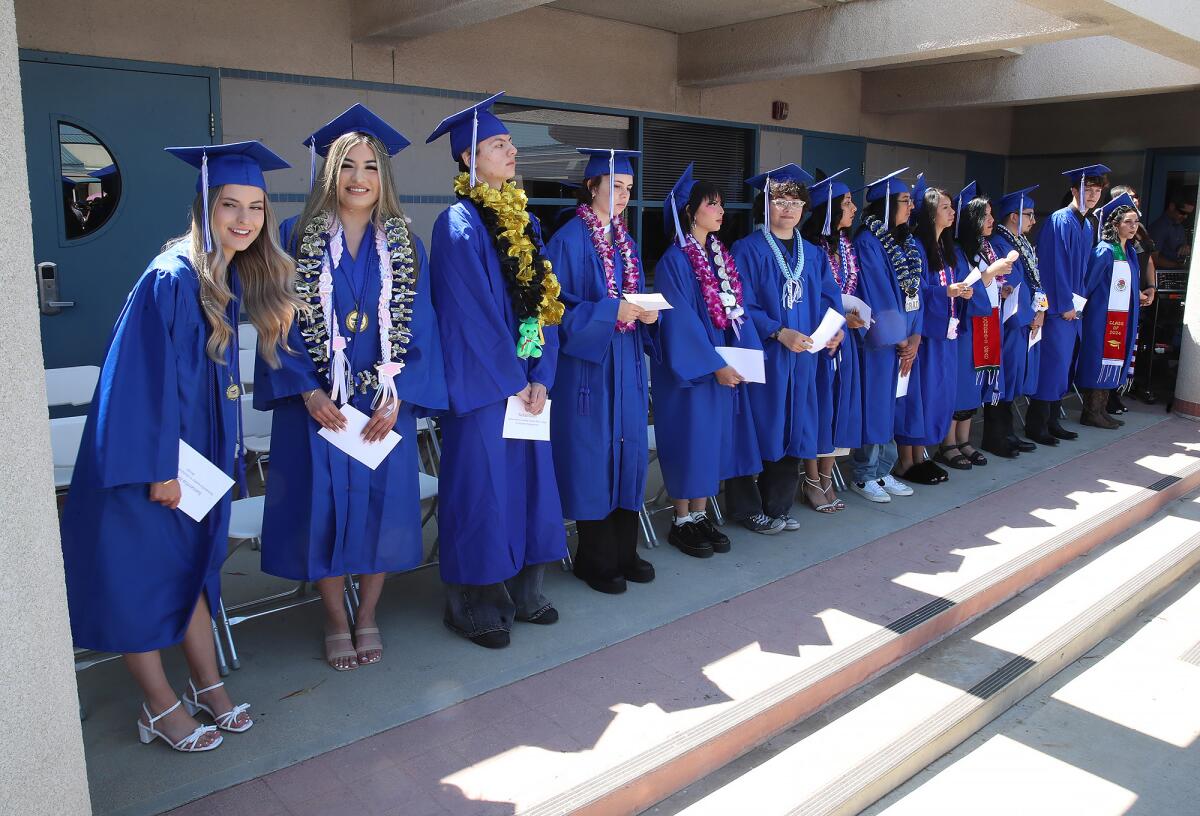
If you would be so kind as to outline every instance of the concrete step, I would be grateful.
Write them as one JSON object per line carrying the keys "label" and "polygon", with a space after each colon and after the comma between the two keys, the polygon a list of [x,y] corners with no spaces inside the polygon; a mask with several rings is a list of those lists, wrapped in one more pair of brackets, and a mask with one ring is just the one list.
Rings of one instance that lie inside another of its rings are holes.
{"label": "concrete step", "polygon": [[[912,664],[901,666],[875,684],[879,690],[828,723],[683,809],[660,806],[655,812],[694,816],[752,813],[756,816],[820,816],[858,813],[971,735],[1129,621],[1141,609],[1200,564],[1200,520],[1166,512],[1140,530],[1106,543],[1101,554],[1076,562],[988,616],[986,621],[960,632]],[[931,791],[902,807],[897,803],[895,813],[971,813],[994,812],[958,801],[948,809],[921,809],[919,802],[936,801]],[[1186,655],[1188,643],[1176,651]]]}

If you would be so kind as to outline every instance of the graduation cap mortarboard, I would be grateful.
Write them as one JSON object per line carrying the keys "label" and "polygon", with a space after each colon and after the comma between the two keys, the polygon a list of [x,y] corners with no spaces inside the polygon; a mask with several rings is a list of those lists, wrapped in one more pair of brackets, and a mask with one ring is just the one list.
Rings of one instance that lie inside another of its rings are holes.
{"label": "graduation cap mortarboard", "polygon": [[959,234],[959,226],[961,222],[962,210],[965,204],[977,196],[977,185],[976,181],[971,181],[966,185],[954,199],[956,213],[955,226],[955,237],[957,238]]}
{"label": "graduation cap mortarboard", "polygon": [[885,199],[884,222],[885,228],[890,228],[890,197],[905,192],[911,193],[911,188],[902,180],[898,178],[900,174],[905,172],[910,168],[904,167],[876,180],[866,185],[866,191],[865,202],[871,202],[881,199]]}
{"label": "graduation cap mortarboard", "polygon": [[310,148],[310,189],[315,178],[315,155],[326,157],[333,142],[344,134],[355,132],[364,133],[373,137],[383,144],[389,156],[394,156],[411,144],[406,137],[361,103],[357,103],[304,139],[303,145]]}
{"label": "graduation cap mortarboard", "polygon": [[592,178],[607,175],[609,179],[609,206],[611,210],[614,197],[614,177],[617,173],[634,175],[631,159],[642,156],[641,151],[634,150],[612,149],[577,148],[577,152],[590,157],[584,171],[583,178]]}
{"label": "graduation cap mortarboard", "polygon": [[745,180],[746,184],[757,190],[761,190],[764,195],[764,224],[770,225],[769,213],[770,197],[769,185],[771,181],[782,182],[789,182],[807,185],[814,182],[813,176],[794,163],[789,163],[779,167],[765,172]]}
{"label": "graduation cap mortarboard", "polygon": [[1119,207],[1128,207],[1137,210],[1136,206],[1131,196],[1126,192],[1112,199],[1099,210],[1099,224],[1103,225]]}
{"label": "graduation cap mortarboard", "polygon": [[850,168],[846,168],[816,182],[809,188],[810,200],[814,208],[828,203],[825,223],[823,227],[823,235],[830,235],[832,230],[832,201],[850,192],[848,185],[837,179],[844,174],[848,172]]}
{"label": "graduation cap mortarboard", "polygon": [[266,191],[264,172],[272,170],[288,168],[289,164],[259,141],[253,140],[219,145],[206,145],[187,147],[168,147],[163,149],[201,171],[197,183],[197,192],[203,196],[203,207],[205,252],[212,252],[212,245],[209,217],[208,190],[213,187],[229,184],[254,186]]}
{"label": "graduation cap mortarboard", "polygon": [[998,222],[1014,212],[1018,213],[1018,237],[1023,231],[1023,212],[1026,208],[1026,201],[1032,207],[1034,203],[1030,194],[1038,189],[1040,185],[1035,185],[1006,194],[993,204],[993,215]]}
{"label": "graduation cap mortarboard", "polygon": [[459,112],[445,118],[429,136],[425,143],[431,143],[447,133],[450,135],[450,151],[452,158],[459,159],[464,151],[469,150],[470,184],[473,188],[476,182],[475,161],[476,148],[479,142],[498,135],[510,133],[508,129],[500,119],[490,111],[490,106],[505,92],[501,91]]}
{"label": "graduation cap mortarboard", "polygon": [[667,234],[671,233],[673,227],[678,242],[681,247],[685,244],[679,216],[679,210],[685,207],[696,183],[693,173],[694,161],[685,168],[683,173],[670,190],[664,202],[664,227]]}

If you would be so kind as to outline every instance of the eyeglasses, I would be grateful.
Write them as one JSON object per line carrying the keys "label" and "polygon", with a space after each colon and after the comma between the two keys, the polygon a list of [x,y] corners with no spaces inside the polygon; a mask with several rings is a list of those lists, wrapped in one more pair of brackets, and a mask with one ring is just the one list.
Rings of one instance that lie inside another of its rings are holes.
{"label": "eyeglasses", "polygon": [[783,199],[772,199],[771,203],[774,208],[787,212],[802,210],[805,205],[803,201]]}
{"label": "eyeglasses", "polygon": [[907,196],[902,196],[897,198],[897,203],[904,205],[911,205],[913,202],[911,197]]}

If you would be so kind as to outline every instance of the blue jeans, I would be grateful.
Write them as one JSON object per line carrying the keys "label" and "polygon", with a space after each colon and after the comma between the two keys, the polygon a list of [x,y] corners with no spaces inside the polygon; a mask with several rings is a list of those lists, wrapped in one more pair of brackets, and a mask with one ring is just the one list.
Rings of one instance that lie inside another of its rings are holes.
{"label": "blue jeans", "polygon": [[884,444],[865,445],[852,451],[853,475],[853,481],[861,483],[882,478],[890,473],[898,458],[898,449],[894,440]]}

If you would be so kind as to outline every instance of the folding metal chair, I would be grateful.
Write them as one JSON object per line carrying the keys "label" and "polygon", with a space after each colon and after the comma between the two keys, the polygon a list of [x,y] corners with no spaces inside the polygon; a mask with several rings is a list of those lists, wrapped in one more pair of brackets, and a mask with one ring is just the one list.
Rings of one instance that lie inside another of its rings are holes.
{"label": "folding metal chair", "polygon": [[78,406],[89,404],[93,397],[100,373],[99,366],[89,365],[49,369],[45,369],[47,403],[50,407],[67,405]]}
{"label": "folding metal chair", "polygon": [[56,494],[65,493],[70,484],[84,429],[86,416],[50,419],[50,430],[54,479]]}
{"label": "folding metal chair", "polygon": [[262,465],[264,461],[269,461],[270,441],[272,421],[272,411],[257,411],[253,406],[253,396],[247,394],[240,398],[243,434],[246,452],[255,454],[256,458],[255,462],[261,480],[265,483],[265,475]]}

